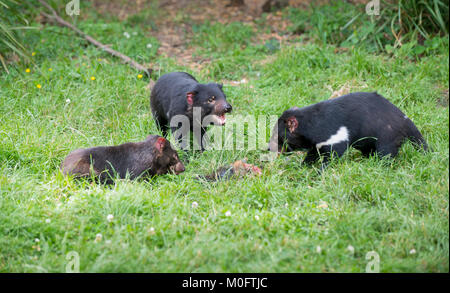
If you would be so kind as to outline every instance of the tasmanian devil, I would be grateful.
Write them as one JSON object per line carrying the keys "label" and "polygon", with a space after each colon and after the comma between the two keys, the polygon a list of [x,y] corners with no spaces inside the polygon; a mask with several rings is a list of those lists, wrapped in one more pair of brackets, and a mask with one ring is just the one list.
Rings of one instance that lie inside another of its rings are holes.
{"label": "tasmanian devil", "polygon": [[375,92],[373,93],[357,92],[301,108],[295,107],[285,111],[278,120],[268,147],[273,151],[284,151],[304,150],[308,151],[303,163],[309,164],[316,161],[323,155],[323,167],[327,164],[332,153],[336,154],[340,158],[350,145],[361,151],[363,155],[367,157],[375,153],[382,157],[388,156],[395,157],[402,143],[408,139],[425,150],[428,148],[426,142],[412,121],[395,106],[385,98]]}
{"label": "tasmanian devil", "polygon": [[99,177],[101,181],[111,183],[116,174],[120,178],[124,178],[129,174],[129,179],[134,179],[140,176],[151,176],[163,174],[170,172],[178,174],[185,170],[184,166],[180,161],[177,153],[171,146],[169,141],[162,137],[155,135],[150,135],[143,142],[127,143],[116,146],[104,146],[74,150],[66,157],[61,166],[62,171],[66,175],[70,174],[76,177],[88,177],[93,175]]}
{"label": "tasmanian devil", "polygon": [[[150,99],[150,103],[153,116],[162,131],[164,136],[167,136],[167,131],[169,127],[173,133],[178,129],[179,125],[176,123],[171,123],[172,118],[178,115],[182,115],[186,117],[189,122],[189,129],[186,131],[194,131],[200,147],[204,150],[202,139],[205,132],[205,123],[204,118],[208,117],[209,124],[224,125],[226,121],[225,114],[231,112],[232,107],[227,101],[221,84],[213,83],[204,84],[198,83],[196,79],[190,74],[183,72],[174,72],[163,75],[159,78],[152,90]],[[195,129],[198,129],[199,133],[195,133]]]}

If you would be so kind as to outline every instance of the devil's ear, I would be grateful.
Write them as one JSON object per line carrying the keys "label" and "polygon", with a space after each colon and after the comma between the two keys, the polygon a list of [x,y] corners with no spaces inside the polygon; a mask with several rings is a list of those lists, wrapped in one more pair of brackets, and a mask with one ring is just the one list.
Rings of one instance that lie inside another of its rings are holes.
{"label": "devil's ear", "polygon": [[186,98],[188,105],[193,105],[195,95],[197,94],[197,91],[191,91],[186,94]]}
{"label": "devil's ear", "polygon": [[161,137],[160,137],[156,140],[155,145],[155,146],[159,153],[162,153],[166,144],[167,140],[165,138]]}
{"label": "devil's ear", "polygon": [[286,124],[288,129],[290,133],[292,133],[296,130],[298,126],[298,122],[295,116],[291,116],[293,117],[289,117],[286,121]]}
{"label": "devil's ear", "polygon": [[223,84],[219,83],[221,84],[217,83],[217,86],[220,87],[218,88],[222,90],[223,88]]}

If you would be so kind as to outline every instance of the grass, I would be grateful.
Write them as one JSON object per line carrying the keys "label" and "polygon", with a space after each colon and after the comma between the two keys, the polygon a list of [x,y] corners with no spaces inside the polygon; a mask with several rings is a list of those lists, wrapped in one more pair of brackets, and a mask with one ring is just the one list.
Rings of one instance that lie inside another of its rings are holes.
{"label": "grass", "polygon": [[[414,121],[434,150],[426,153],[415,150],[411,144],[404,144],[396,160],[365,159],[356,151],[350,151],[341,160],[335,160],[323,174],[301,164],[302,154],[281,157],[272,163],[259,163],[258,158],[264,151],[209,151],[192,155],[185,173],[178,176],[166,175],[143,181],[118,180],[110,187],[63,177],[58,167],[68,152],[76,148],[136,141],[158,132],[150,113],[147,81],[138,78],[135,71],[91,47],[67,30],[51,26],[28,36],[30,46],[36,53],[30,74],[21,65],[0,76],[0,272],[64,272],[68,261],[65,256],[73,250],[80,255],[80,272],[366,272],[366,252],[375,251],[380,255],[380,271],[385,272],[449,272],[448,174],[449,170],[449,108],[441,106],[442,91],[448,88],[448,37],[441,38],[433,52],[418,59],[410,57],[406,49],[398,49],[391,54],[374,54],[362,47],[342,52],[334,45],[298,41],[272,53],[249,40],[256,33],[244,25],[231,24],[225,28],[212,24],[214,34],[208,35],[210,24],[198,24],[197,53],[213,61],[197,73],[178,66],[174,60],[156,55],[157,42],[142,28],[124,25],[113,19],[96,26],[98,19],[89,18],[78,24],[102,41],[109,42],[145,63],[150,57],[158,68],[157,75],[176,70],[190,71],[202,82],[248,79],[248,83],[223,87],[236,114],[278,115],[291,106],[304,106],[329,98],[331,91],[351,82],[354,91],[377,91],[389,99]],[[252,163],[263,166],[263,176],[215,183],[195,181],[195,175],[205,173],[245,156]],[[109,214],[115,216],[112,222],[106,221]],[[122,35],[126,31],[132,36],[128,39]],[[149,49],[144,46],[148,43],[155,45]],[[94,241],[100,232],[102,240]]]}
{"label": "grass", "polygon": [[[437,35],[448,35],[449,16],[449,4],[440,0],[396,1],[385,0],[379,3],[379,15],[367,16],[365,9],[366,3],[355,4],[343,1],[339,1],[330,5],[312,5],[310,9],[301,10],[294,8],[287,11],[292,23],[291,30],[300,33],[308,32],[309,36],[323,44],[331,43],[350,48],[363,46],[371,52],[382,51],[390,52],[393,48],[397,48],[409,42],[416,43],[410,54],[415,55],[428,54],[424,49],[432,46],[423,46],[424,40],[429,41]],[[355,7],[359,5],[359,10]]]}

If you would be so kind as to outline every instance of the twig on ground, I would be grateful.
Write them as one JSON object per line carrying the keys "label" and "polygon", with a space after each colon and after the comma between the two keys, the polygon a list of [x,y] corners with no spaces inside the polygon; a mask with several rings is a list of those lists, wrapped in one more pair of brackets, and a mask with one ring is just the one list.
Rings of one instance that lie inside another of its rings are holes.
{"label": "twig on ground", "polygon": [[97,47],[109,53],[114,56],[119,58],[123,60],[123,61],[139,71],[143,71],[149,78],[153,70],[150,68],[145,68],[145,67],[129,57],[119,52],[112,49],[106,45],[101,43],[85,33],[70,23],[61,18],[57,13],[46,1],[42,0],[37,0],[45,7],[52,12],[49,14],[42,12],[42,14],[50,20],[54,20],[59,24],[63,26],[67,27],[71,29],[88,41]]}

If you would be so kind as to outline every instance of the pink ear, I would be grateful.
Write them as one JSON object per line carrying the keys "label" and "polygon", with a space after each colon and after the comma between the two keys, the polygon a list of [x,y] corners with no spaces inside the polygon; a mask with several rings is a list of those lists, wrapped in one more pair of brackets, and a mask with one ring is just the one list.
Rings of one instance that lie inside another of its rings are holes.
{"label": "pink ear", "polygon": [[195,92],[188,92],[187,95],[187,102],[189,105],[193,105],[194,93]]}
{"label": "pink ear", "polygon": [[298,123],[297,119],[293,116],[289,118],[286,121],[287,126],[290,133],[294,132],[297,127],[298,127]]}
{"label": "pink ear", "polygon": [[166,143],[166,139],[162,137],[159,137],[156,142],[155,145],[155,146],[158,150],[161,154],[163,150]]}

